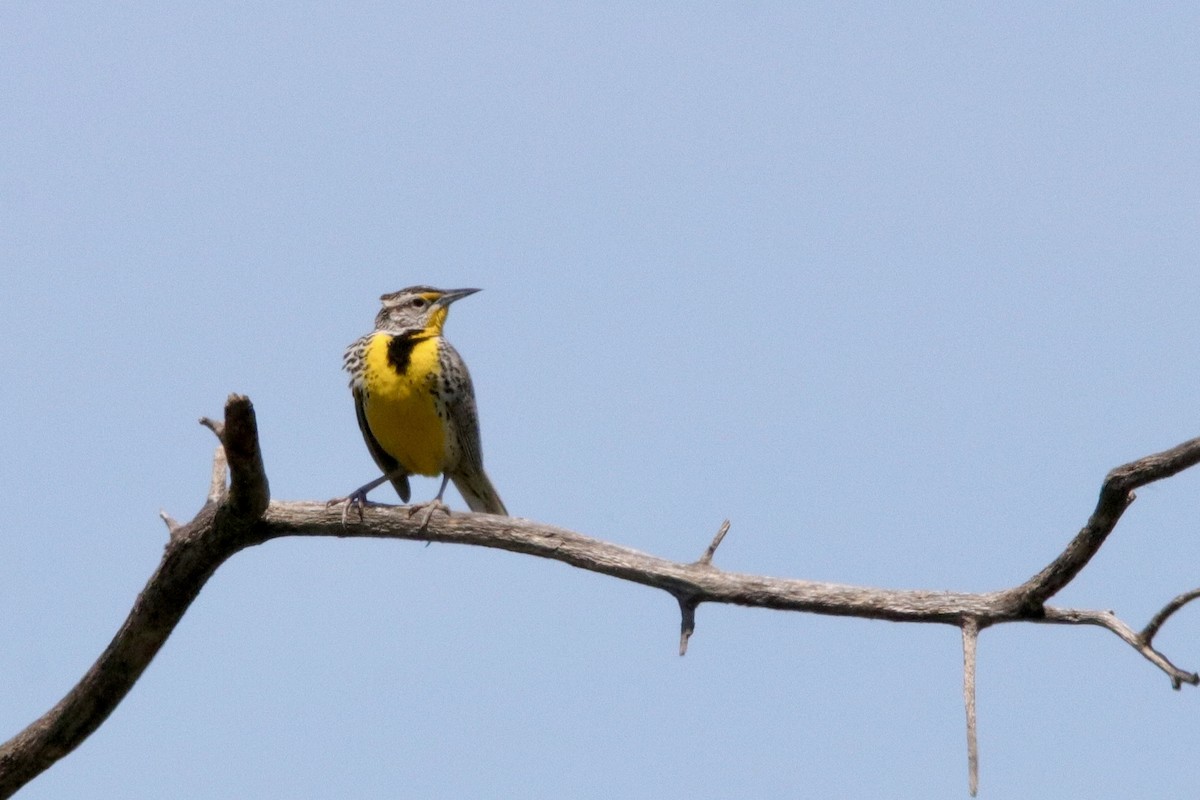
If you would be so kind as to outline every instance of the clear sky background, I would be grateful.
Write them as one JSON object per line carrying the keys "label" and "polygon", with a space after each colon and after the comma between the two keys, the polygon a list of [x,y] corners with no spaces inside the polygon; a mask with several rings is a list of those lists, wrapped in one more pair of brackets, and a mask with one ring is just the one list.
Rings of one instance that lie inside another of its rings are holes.
{"label": "clear sky background", "polygon": [[[374,477],[339,364],[344,346],[371,327],[380,294],[418,283],[486,290],[454,306],[446,329],[475,375],[487,467],[511,512],[678,560],[696,559],[726,516],[734,525],[716,560],[723,569],[880,586],[985,591],[1021,582],[1055,556],[1085,521],[1108,469],[1200,434],[1200,14],[1193,4],[719,4],[39,3],[0,5],[0,483],[0,739],[53,706],[104,649],[159,559],[167,534],[158,509],[187,520],[204,501],[214,437],[194,422],[240,391],[255,401],[273,497],[324,501]],[[962,797],[967,794],[958,630],[705,605],[688,656],[677,657],[678,609],[666,594],[523,556],[458,546],[330,540],[278,540],[238,555],[218,571],[131,695],[83,746],[29,786],[21,797],[567,798]],[[1167,678],[1107,631],[1017,624],[985,631],[980,642],[979,695],[982,797],[1192,798],[1200,791],[1200,691],[1171,692]],[[1171,596],[1200,585],[1200,470],[1144,489],[1109,543],[1057,603],[1115,611],[1138,628]],[[1184,610],[1158,641],[1181,666],[1200,669],[1200,609]]]}

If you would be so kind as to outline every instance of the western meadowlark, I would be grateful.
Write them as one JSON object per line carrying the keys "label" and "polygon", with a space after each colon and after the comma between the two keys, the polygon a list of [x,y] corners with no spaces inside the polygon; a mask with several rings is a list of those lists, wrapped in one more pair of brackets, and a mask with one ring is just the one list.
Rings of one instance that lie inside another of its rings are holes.
{"label": "western meadowlark", "polygon": [[479,289],[440,290],[427,286],[415,286],[381,296],[382,307],[375,320],[375,330],[353,342],[344,353],[344,369],[349,373],[359,426],[371,455],[384,474],[345,497],[332,500],[329,505],[344,502],[343,522],[351,506],[357,506],[361,518],[368,492],[389,480],[405,503],[411,498],[408,475],[444,476],[435,500],[411,508],[410,514],[425,507],[425,525],[435,510],[449,511],[441,501],[448,481],[452,480],[472,511],[506,515],[507,510],[484,471],[476,405],[472,382],[465,363],[452,345],[441,336],[450,303],[474,293]]}

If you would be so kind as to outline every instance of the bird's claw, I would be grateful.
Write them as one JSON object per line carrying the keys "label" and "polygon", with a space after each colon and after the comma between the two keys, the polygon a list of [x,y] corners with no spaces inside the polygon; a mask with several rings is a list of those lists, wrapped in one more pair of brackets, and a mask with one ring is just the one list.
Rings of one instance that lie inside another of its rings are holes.
{"label": "bird's claw", "polygon": [[365,491],[357,490],[346,497],[334,498],[326,503],[326,507],[329,508],[339,504],[344,504],[342,512],[342,524],[344,527],[347,523],[349,511],[353,507],[357,509],[360,522],[364,521],[364,509],[368,506],[377,505],[367,500]]}
{"label": "bird's claw", "polygon": [[426,503],[414,504],[408,508],[408,517],[412,518],[415,513],[422,512],[421,524],[419,529],[423,530],[427,528],[435,512],[440,511],[449,516],[451,511],[448,506],[439,499],[436,498]]}

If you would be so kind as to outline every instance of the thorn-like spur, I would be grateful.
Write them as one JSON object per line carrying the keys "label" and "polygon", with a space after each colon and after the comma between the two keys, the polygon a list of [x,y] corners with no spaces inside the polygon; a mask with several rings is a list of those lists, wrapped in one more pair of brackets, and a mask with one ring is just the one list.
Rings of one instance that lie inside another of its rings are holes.
{"label": "thorn-like spur", "polygon": [[159,516],[167,526],[169,534],[173,534],[182,526],[164,510],[160,509]]}

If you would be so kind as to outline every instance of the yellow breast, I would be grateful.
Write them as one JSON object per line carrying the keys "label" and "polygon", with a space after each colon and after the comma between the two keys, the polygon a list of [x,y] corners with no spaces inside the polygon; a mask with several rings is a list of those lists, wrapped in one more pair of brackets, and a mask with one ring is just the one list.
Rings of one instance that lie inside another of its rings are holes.
{"label": "yellow breast", "polygon": [[384,333],[376,333],[367,346],[364,361],[365,415],[372,434],[384,449],[412,474],[435,475],[444,471],[446,456],[444,425],[430,390],[438,375],[438,339],[434,336],[418,339],[412,346],[402,373],[389,355],[389,346],[394,336]]}

